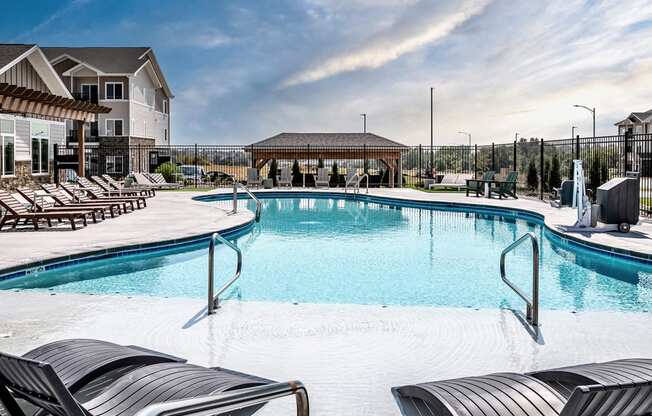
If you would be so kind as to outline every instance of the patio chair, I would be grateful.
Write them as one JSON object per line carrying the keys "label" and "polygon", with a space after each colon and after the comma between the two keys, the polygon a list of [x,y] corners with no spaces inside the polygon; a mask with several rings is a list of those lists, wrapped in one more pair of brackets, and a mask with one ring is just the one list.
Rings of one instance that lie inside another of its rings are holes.
{"label": "patio chair", "polygon": [[105,180],[106,184],[107,182],[111,188],[117,190],[140,190],[153,196],[155,196],[155,190],[150,187],[142,187],[137,185],[125,186],[122,182],[117,181],[107,174],[104,174],[100,177]]}
{"label": "patio chair", "polygon": [[251,188],[251,187],[255,186],[258,187],[262,186],[262,178],[259,177],[259,173],[257,168],[247,168],[247,187]]}
{"label": "patio chair", "polygon": [[182,184],[174,183],[167,182],[164,176],[160,173],[151,173],[146,175],[149,178],[156,184],[157,184],[165,186],[170,187],[170,189],[177,189],[183,187],[183,185]]}
{"label": "patio chair", "polygon": [[518,200],[516,193],[516,188],[518,177],[518,173],[515,171],[510,171],[508,175],[504,181],[498,182],[490,188],[490,196],[492,193],[496,193],[499,195],[499,199],[510,197],[510,196]]}
{"label": "patio chair", "polygon": [[122,204],[118,203],[102,202],[98,202],[91,200],[74,202],[72,196],[62,190],[64,188],[59,188],[53,184],[41,184],[41,188],[47,193],[49,197],[53,199],[58,206],[67,207],[86,207],[89,209],[97,209],[108,210],[112,218],[114,218],[116,212],[119,216],[122,212]]}
{"label": "patio chair", "polygon": [[93,200],[102,200],[121,201],[128,202],[132,204],[135,202],[138,209],[146,207],[146,197],[142,196],[115,196],[105,192],[87,179],[83,177],[78,177],[77,181],[83,191],[87,193]]}
{"label": "patio chair", "polygon": [[118,204],[121,208],[124,213],[128,212],[128,207],[133,211],[135,208],[133,201],[129,201],[108,199],[104,199],[100,200],[93,198],[89,197],[87,190],[77,187],[67,183],[60,183],[59,185],[72,199],[74,201],[78,203],[87,203],[104,204],[109,203]]}
{"label": "patio chair", "polygon": [[91,178],[92,182],[102,190],[106,195],[123,196],[141,196],[148,197],[152,196],[149,189],[141,188],[127,188],[115,189],[108,183],[99,176],[93,175]]}
{"label": "patio chair", "polygon": [[100,391],[90,397],[73,393],[62,378],[60,369],[46,360],[37,360],[0,353],[0,398],[11,416],[26,416],[16,399],[21,399],[53,416],[133,416],[137,414],[167,414],[163,408],[177,410],[179,414],[193,413],[189,409],[216,414],[228,411],[230,415],[249,416],[262,407],[266,402],[275,398],[296,394],[305,400],[298,400],[297,415],[308,416],[307,394],[300,382],[276,383],[270,380],[222,368],[207,368],[180,362],[166,362],[140,366],[112,380]]}
{"label": "patio chair", "polygon": [[6,191],[0,189],[0,206],[6,210],[5,214],[0,220],[0,231],[6,222],[13,219],[14,221],[12,228],[16,227],[21,219],[33,224],[35,230],[39,230],[39,220],[47,220],[48,226],[52,226],[51,219],[62,220],[69,220],[73,231],[77,229],[75,221],[79,219],[82,220],[83,226],[87,226],[86,213],[77,211],[43,212],[31,212],[18,200]]}
{"label": "patio chair", "polygon": [[19,195],[23,198],[33,207],[35,211],[42,212],[80,212],[90,216],[94,223],[97,223],[96,212],[100,214],[102,219],[105,219],[104,213],[104,209],[97,209],[86,207],[66,207],[56,206],[54,201],[46,194],[38,194],[30,188],[26,187],[18,187],[16,190]]}
{"label": "patio chair", "polygon": [[318,168],[317,176],[315,179],[315,188],[317,188],[321,186],[324,186],[328,188],[330,184],[330,180],[327,168]]}
{"label": "patio chair", "polygon": [[[466,196],[469,196],[469,192],[475,192],[475,196],[484,195],[484,183],[473,179],[466,179]],[[486,171],[482,177],[482,181],[489,181],[494,179],[495,173],[494,171]]]}
{"label": "patio chair", "polygon": [[289,168],[282,168],[280,171],[281,174],[277,177],[278,187],[284,186],[288,186],[292,189],[292,178],[291,169]]}
{"label": "patio chair", "polygon": [[[652,360],[621,360],[615,362],[599,364],[591,364],[530,374],[498,373],[477,377],[470,377],[398,387],[391,389],[404,416],[596,416],[640,416],[649,414],[652,410]],[[563,395],[549,380],[556,382],[560,378],[567,381],[567,390]]]}

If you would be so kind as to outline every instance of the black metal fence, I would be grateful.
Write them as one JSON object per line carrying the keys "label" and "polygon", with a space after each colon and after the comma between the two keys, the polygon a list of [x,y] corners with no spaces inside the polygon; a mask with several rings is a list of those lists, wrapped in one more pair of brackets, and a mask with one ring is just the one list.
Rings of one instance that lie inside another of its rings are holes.
{"label": "black metal fence", "polygon": [[[535,139],[516,141],[511,143],[465,146],[399,146],[389,147],[355,146],[340,147],[326,146],[285,146],[281,147],[230,145],[109,146],[99,143],[86,147],[85,160],[86,176],[107,174],[121,178],[134,171],[161,172],[170,179],[194,187],[208,187],[227,186],[227,176],[246,183],[248,168],[257,167],[262,177],[273,177],[272,170],[291,169],[294,186],[312,186],[318,168],[323,167],[329,170],[332,186],[343,186],[345,176],[352,171],[361,174],[368,174],[370,187],[387,186],[423,187],[428,181],[436,180],[447,174],[462,174],[477,176],[488,170],[494,171],[500,179],[512,171],[517,171],[519,192],[543,198],[564,179],[571,178],[573,173],[572,160],[582,159],[588,188],[593,190],[611,178],[625,175],[625,171],[638,171],[641,177],[641,211],[649,215],[652,208],[652,135],[628,135],[621,136],[589,137],[546,141]],[[76,146],[60,147],[57,151],[58,155],[72,155],[77,153]],[[75,173],[71,169],[60,171],[59,180],[71,179]]]}

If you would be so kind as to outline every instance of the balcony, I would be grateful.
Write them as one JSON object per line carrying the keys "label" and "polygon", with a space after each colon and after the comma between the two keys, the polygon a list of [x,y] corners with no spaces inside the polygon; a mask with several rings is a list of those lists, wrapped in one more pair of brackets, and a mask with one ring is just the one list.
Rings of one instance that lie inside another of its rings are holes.
{"label": "balcony", "polygon": [[86,93],[76,92],[77,93],[72,93],[73,98],[78,101],[90,102],[94,104],[98,104],[98,97],[95,93],[90,95]]}

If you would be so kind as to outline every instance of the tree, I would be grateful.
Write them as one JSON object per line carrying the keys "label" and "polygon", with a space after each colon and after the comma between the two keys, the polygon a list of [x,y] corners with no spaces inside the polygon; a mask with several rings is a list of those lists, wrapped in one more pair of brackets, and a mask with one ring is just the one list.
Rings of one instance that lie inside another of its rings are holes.
{"label": "tree", "polygon": [[551,164],[549,160],[545,160],[542,175],[542,181],[545,193],[546,192],[550,192],[551,190],[549,180],[550,178]]}
{"label": "tree", "polygon": [[561,186],[561,180],[560,163],[558,155],[555,153],[552,158],[551,167],[549,178],[549,189],[557,188]]}
{"label": "tree", "polygon": [[275,187],[277,184],[277,175],[278,165],[276,159],[272,159],[271,163],[270,161],[270,166],[268,174],[268,178],[271,178]]}
{"label": "tree", "polygon": [[339,184],[339,180],[338,167],[337,162],[333,162],[332,169],[331,167],[332,173],[330,180],[331,186],[338,186]]}
{"label": "tree", "polygon": [[367,159],[365,159],[363,165],[363,170],[364,174],[369,174],[369,163]]}
{"label": "tree", "polygon": [[300,181],[301,175],[301,171],[300,166],[297,160],[295,159],[292,166],[292,178],[293,182],[298,181]]}
{"label": "tree", "polygon": [[536,190],[538,186],[538,174],[537,170],[536,165],[533,159],[532,158],[529,162],[528,166],[527,175],[527,185],[529,190],[532,191],[536,191]]}
{"label": "tree", "polygon": [[319,157],[317,167],[320,168],[324,168],[324,163],[322,159],[320,158]]}
{"label": "tree", "polygon": [[598,187],[602,184],[601,173],[601,160],[596,153],[590,161],[589,172],[589,178],[590,188],[592,191],[595,198]]}
{"label": "tree", "polygon": [[171,162],[165,162],[156,168],[156,173],[162,174],[166,181],[172,183],[177,181],[177,175],[179,172],[179,167],[175,164]]}

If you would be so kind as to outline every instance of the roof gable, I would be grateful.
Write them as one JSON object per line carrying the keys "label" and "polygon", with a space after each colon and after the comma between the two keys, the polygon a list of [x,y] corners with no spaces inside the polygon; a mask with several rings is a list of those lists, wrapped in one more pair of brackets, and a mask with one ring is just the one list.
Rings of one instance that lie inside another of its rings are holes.
{"label": "roof gable", "polygon": [[29,65],[36,73],[40,79],[45,85],[50,93],[68,98],[72,97],[57,73],[47,59],[40,48],[36,45],[12,44],[0,44],[0,74],[7,72],[20,63],[25,60],[29,63]]}

